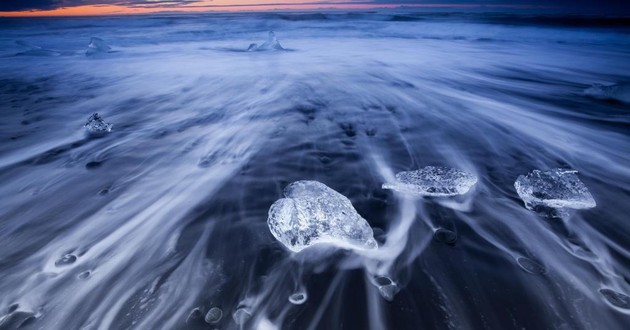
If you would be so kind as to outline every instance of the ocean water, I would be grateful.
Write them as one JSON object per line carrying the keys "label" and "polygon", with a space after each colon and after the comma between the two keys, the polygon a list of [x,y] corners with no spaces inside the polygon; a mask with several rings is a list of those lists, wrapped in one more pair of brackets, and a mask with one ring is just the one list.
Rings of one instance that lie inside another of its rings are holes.
{"label": "ocean water", "polygon": [[[182,15],[82,18],[0,19],[0,329],[624,329],[630,322],[630,123],[630,21],[619,19],[504,14],[338,12]],[[321,244],[293,254],[274,238],[267,225],[268,210],[289,183],[300,180],[318,180],[348,198],[373,229],[379,248],[370,254]],[[573,169],[593,196],[597,207],[549,217],[527,210],[513,186],[519,175],[556,168]],[[429,166],[447,166],[476,174],[478,183],[465,195],[445,198],[411,198],[380,187],[397,173]],[[101,138],[86,136],[83,124],[95,111],[114,127]],[[250,43],[263,43],[273,30],[285,51],[246,52]],[[85,56],[91,36],[101,38],[112,50]]]}

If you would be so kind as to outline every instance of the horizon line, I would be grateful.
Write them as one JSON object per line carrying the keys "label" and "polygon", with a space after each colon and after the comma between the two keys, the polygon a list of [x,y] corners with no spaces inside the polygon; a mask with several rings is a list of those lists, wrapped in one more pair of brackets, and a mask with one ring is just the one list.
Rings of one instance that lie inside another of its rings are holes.
{"label": "horizon line", "polygon": [[346,10],[350,11],[396,9],[473,9],[548,9],[558,9],[558,6],[549,6],[514,4],[442,4],[438,3],[428,4],[377,4],[373,5],[344,3],[328,6],[315,5],[315,3],[292,4],[288,3],[272,3],[251,5],[247,4],[225,5],[209,5],[178,7],[179,9],[173,10],[174,7],[144,7],[136,6],[132,7],[116,5],[87,5],[64,7],[46,10],[0,11],[0,18],[73,17],[124,16],[160,14],[169,14],[173,15],[182,14],[236,13],[253,13],[257,12],[290,11]]}

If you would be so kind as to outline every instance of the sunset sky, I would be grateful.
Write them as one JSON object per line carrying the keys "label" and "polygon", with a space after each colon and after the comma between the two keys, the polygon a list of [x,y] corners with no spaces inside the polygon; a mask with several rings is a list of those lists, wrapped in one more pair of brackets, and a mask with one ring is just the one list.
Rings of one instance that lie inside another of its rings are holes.
{"label": "sunset sky", "polygon": [[486,1],[478,0],[330,0],[153,0],[1,0],[0,5],[0,16],[62,16],[136,14],[162,12],[197,12],[222,11],[298,10],[335,9],[365,9],[411,7],[420,9],[435,8],[464,10],[469,9],[521,9],[554,8],[570,12],[589,13],[611,13],[616,14],[627,13],[630,6],[626,4],[624,0],[559,0],[555,1],[535,0],[515,0],[511,1],[491,0]]}

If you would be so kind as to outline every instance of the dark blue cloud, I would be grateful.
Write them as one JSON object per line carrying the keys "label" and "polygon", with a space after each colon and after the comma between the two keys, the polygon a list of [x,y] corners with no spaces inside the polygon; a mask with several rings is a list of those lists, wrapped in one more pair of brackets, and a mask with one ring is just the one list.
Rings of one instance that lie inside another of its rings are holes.
{"label": "dark blue cloud", "polygon": [[58,7],[62,1],[60,0],[4,0],[0,2],[0,11],[14,11],[32,9],[50,9]]}
{"label": "dark blue cloud", "polygon": [[[626,14],[630,12],[630,0],[355,0],[347,0],[347,3],[378,4],[398,4],[402,5],[423,4],[448,4],[479,5],[522,5],[540,7],[551,7],[562,8],[568,11],[572,11],[586,13],[592,12],[594,13],[607,12],[622,14]],[[33,10],[41,10],[50,9],[67,6],[73,6],[91,4],[117,4],[130,6],[171,7],[186,2],[195,2],[199,0],[166,0],[162,1],[148,0],[0,0],[0,11]],[[269,0],[270,4],[279,1]],[[332,2],[321,1],[328,5]],[[287,3],[292,2],[288,0],[280,2]],[[316,0],[312,2],[320,2]]]}
{"label": "dark blue cloud", "polygon": [[583,14],[600,14],[604,13],[608,14],[625,15],[630,14],[630,0],[439,0],[435,1],[429,0],[422,1],[416,0],[374,0],[368,2],[382,4],[400,4],[404,5],[429,3],[486,5],[487,7],[502,5],[531,6],[535,8],[555,8],[565,12],[573,12]]}
{"label": "dark blue cloud", "polygon": [[115,4],[131,6],[144,6],[169,7],[177,4],[194,2],[198,0],[164,0],[160,1],[142,0],[0,0],[0,11],[40,10],[51,9],[62,7],[85,5],[104,4]]}

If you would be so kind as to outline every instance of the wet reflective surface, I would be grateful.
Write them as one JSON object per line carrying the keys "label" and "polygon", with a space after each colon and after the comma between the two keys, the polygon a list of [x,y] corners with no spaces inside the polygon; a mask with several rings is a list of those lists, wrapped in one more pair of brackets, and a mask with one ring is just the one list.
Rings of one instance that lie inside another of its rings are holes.
{"label": "wet reflective surface", "polygon": [[[629,318],[630,164],[629,108],[623,96],[592,97],[593,84],[623,84],[630,81],[630,39],[624,22],[580,21],[457,14],[293,14],[151,16],[87,19],[0,20],[0,242],[0,329],[206,329],[271,328],[294,329],[480,329],[622,329]],[[300,180],[317,180],[345,196],[372,228],[380,248],[367,251],[349,251],[322,244],[293,254],[272,236],[267,225],[268,210],[289,183]],[[513,186],[519,175],[557,168],[576,170],[598,206],[547,217],[527,209]],[[461,169],[479,178],[473,188],[462,196],[411,198],[380,187],[398,172],[417,170],[429,165]],[[112,126],[111,132],[98,137],[86,135],[84,123],[96,111]],[[284,50],[247,52],[250,43],[264,41],[272,29]],[[91,37],[101,38],[111,50],[85,56]]]}

